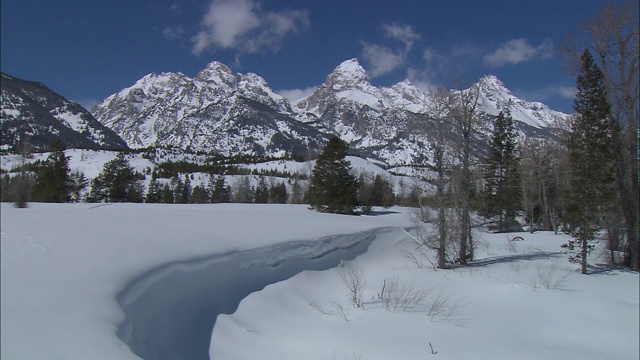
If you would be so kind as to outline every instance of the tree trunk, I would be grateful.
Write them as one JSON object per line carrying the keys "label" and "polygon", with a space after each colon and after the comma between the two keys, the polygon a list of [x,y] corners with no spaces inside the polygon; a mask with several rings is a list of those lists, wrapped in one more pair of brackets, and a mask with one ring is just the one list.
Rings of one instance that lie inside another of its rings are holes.
{"label": "tree trunk", "polygon": [[587,274],[587,255],[588,243],[586,239],[582,239],[581,242],[582,242],[581,257],[581,270],[582,274]]}

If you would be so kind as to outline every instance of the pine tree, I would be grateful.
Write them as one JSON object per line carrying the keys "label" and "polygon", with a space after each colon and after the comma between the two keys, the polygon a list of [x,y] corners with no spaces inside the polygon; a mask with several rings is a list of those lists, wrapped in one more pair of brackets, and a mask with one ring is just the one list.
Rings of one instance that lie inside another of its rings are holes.
{"label": "pine tree", "polygon": [[70,169],[68,163],[68,157],[64,154],[65,147],[63,143],[58,140],[53,145],[53,150],[44,163],[36,170],[36,181],[33,188],[33,201],[50,202],[56,203],[67,202],[71,201],[71,193],[73,186],[73,182],[70,175]]}
{"label": "pine tree", "polygon": [[[192,202],[191,201],[192,191],[191,180],[189,176],[189,174],[185,174],[184,179],[184,185],[182,189],[181,196],[181,203],[187,204]],[[193,174],[190,175],[193,176]]]}
{"label": "pine tree", "polygon": [[603,215],[614,204],[615,196],[613,173],[613,157],[610,144],[612,133],[608,118],[611,111],[611,106],[608,100],[603,73],[594,61],[587,48],[581,57],[582,63],[577,80],[577,93],[573,103],[577,115],[573,118],[569,140],[570,179],[571,191],[566,216],[574,239],[562,246],[571,250],[577,247],[580,252],[570,257],[570,261],[581,263],[582,273],[587,274],[587,257],[593,248],[589,241],[595,238]]}
{"label": "pine tree", "polygon": [[486,167],[484,201],[485,215],[498,217],[498,230],[505,233],[515,222],[515,218],[520,206],[522,198],[520,176],[518,171],[519,161],[517,154],[517,133],[510,112],[506,110],[500,112],[495,122],[488,156],[485,160]]}
{"label": "pine tree", "polygon": [[261,176],[257,187],[255,191],[254,202],[257,203],[269,203],[269,189],[265,178]]}
{"label": "pine tree", "polygon": [[83,173],[79,171],[74,171],[76,172],[71,173],[71,179],[73,183],[71,194],[71,201],[78,202],[82,201],[82,194],[89,184],[89,181]]}
{"label": "pine tree", "polygon": [[215,180],[215,182],[211,191],[211,196],[210,201],[213,203],[227,203],[231,202],[230,195],[230,189],[226,184],[224,175],[218,175]]}
{"label": "pine tree", "polygon": [[151,173],[151,178],[146,196],[145,197],[145,203],[157,203],[161,201],[162,197],[162,189],[157,179],[157,175],[155,171]]}
{"label": "pine tree", "polygon": [[94,178],[91,183],[92,187],[89,197],[89,201],[126,202],[141,202],[143,190],[137,179],[137,175],[125,157],[123,153],[119,153],[116,158],[106,163],[98,177]]}
{"label": "pine tree", "polygon": [[287,188],[284,182],[279,182],[279,183],[272,185],[269,190],[269,194],[270,202],[276,204],[284,204],[287,202],[288,196]]}
{"label": "pine tree", "polygon": [[161,197],[162,203],[169,204],[173,204],[174,202],[174,195],[173,191],[169,185],[165,183],[162,188],[161,192],[162,196]]}
{"label": "pine tree", "polygon": [[201,204],[208,203],[209,201],[209,194],[206,188],[203,187],[199,185],[198,185],[193,188],[191,196],[191,203],[194,204]]}
{"label": "pine tree", "polygon": [[183,197],[184,185],[179,175],[179,174],[172,178],[172,182],[174,185],[173,190],[174,198],[173,203],[180,204],[184,203]]}
{"label": "pine tree", "polygon": [[344,214],[353,214],[358,204],[357,180],[351,172],[351,166],[346,159],[348,144],[336,136],[332,136],[317,160],[311,174],[310,185],[307,195],[311,209],[321,212]]}

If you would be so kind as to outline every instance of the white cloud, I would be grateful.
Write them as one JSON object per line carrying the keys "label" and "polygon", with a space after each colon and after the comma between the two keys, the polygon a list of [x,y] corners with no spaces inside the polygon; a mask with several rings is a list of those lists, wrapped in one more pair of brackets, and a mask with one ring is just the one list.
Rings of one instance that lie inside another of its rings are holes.
{"label": "white cloud", "polygon": [[173,3],[169,5],[169,9],[172,14],[175,15],[180,14],[182,10],[181,4],[179,3]]}
{"label": "white cloud", "polygon": [[303,10],[299,10],[276,12],[270,12],[262,10],[259,3],[249,0],[212,0],[208,10],[201,21],[201,30],[192,39],[192,52],[197,55],[207,50],[226,49],[234,49],[243,53],[258,53],[266,50],[277,51],[281,46],[284,37],[290,33],[294,33],[309,25],[308,12]]}
{"label": "white cloud", "polygon": [[303,89],[286,89],[274,91],[278,94],[286,98],[291,102],[299,100],[312,94],[317,88],[317,86],[308,87]]}
{"label": "white cloud", "polygon": [[575,87],[565,86],[561,86],[556,88],[556,90],[559,95],[566,99],[570,99],[570,100],[574,99],[577,92],[577,90]]}
{"label": "white cloud", "polygon": [[362,42],[362,54],[364,60],[369,66],[368,73],[373,78],[387,74],[404,65],[408,54],[411,50],[415,41],[422,36],[414,31],[410,25],[392,24],[384,24],[383,28],[385,36],[403,45],[403,49],[395,49],[385,46],[366,42]]}
{"label": "white cloud", "polygon": [[432,89],[436,87],[436,84],[432,81],[433,75],[431,71],[427,69],[423,69],[421,70],[414,67],[410,67],[407,71],[407,78],[411,83],[413,85],[417,88],[423,91],[427,91]]}
{"label": "white cloud", "polygon": [[184,33],[184,29],[180,26],[169,26],[162,31],[163,36],[168,40],[173,40],[181,38]]}
{"label": "white cloud", "polygon": [[547,100],[560,97],[569,100],[573,100],[577,91],[575,87],[553,84],[551,84],[537,89],[517,89],[513,91],[516,96],[525,100],[530,101],[534,101],[543,102]]}
{"label": "white cloud", "polygon": [[395,53],[392,49],[379,45],[362,42],[363,50],[363,58],[370,66],[368,73],[373,78],[389,73],[401,66],[405,61],[405,55],[401,53]]}
{"label": "white cloud", "polygon": [[549,39],[544,40],[542,44],[536,47],[530,45],[526,39],[519,38],[510,40],[500,45],[497,50],[492,53],[488,54],[483,57],[483,61],[486,65],[494,68],[509,65],[513,65],[529,61],[535,58],[545,59],[551,56],[553,49],[553,42]]}
{"label": "white cloud", "polygon": [[405,46],[405,52],[411,51],[413,44],[416,40],[420,39],[421,35],[413,31],[412,27],[410,25],[390,24],[383,25],[386,36],[398,41],[402,42]]}

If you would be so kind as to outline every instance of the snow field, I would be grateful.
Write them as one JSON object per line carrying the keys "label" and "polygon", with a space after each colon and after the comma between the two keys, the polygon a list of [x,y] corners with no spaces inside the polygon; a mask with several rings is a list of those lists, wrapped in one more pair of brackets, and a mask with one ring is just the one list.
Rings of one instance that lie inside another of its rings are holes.
{"label": "snow field", "polygon": [[[416,243],[409,235],[398,229],[378,237],[366,253],[353,261],[362,269],[366,283],[363,290],[364,309],[354,308],[349,301],[349,292],[340,275],[348,265],[322,272],[306,271],[288,280],[270,286],[245,298],[235,314],[219,316],[212,337],[211,359],[422,359],[432,356],[450,359],[638,359],[638,273],[611,271],[584,276],[558,251],[566,238],[548,233],[522,234],[524,241],[510,242],[505,234],[478,233],[477,265],[471,267],[435,271],[424,258],[422,269],[406,253],[415,253]],[[404,311],[389,311],[378,297],[386,280],[387,288],[394,279],[409,292],[427,291],[423,300]]]}
{"label": "snow field", "polygon": [[[117,204],[31,204],[29,209],[15,209],[9,204],[1,204],[1,359],[138,359],[116,335],[126,316],[115,298],[135,279],[153,269],[172,263],[304,240],[312,241],[327,237],[392,227],[378,233],[367,253],[328,271],[305,271],[289,279],[269,285],[243,299],[234,314],[219,316],[212,332],[211,358],[221,359],[421,359],[432,356],[447,359],[638,359],[639,273],[611,270],[583,276],[559,250],[566,237],[543,232],[534,234],[520,233],[524,241],[510,241],[506,234],[476,233],[476,264],[469,267],[434,271],[428,261],[415,252],[417,242],[404,229],[412,226],[409,209],[395,208],[370,216],[342,216],[309,212],[305,206],[220,204],[211,205]],[[395,281],[409,290],[429,292],[417,304],[393,312],[378,298],[384,280],[388,285]],[[352,306],[341,275],[352,264],[357,264],[366,282],[362,290],[363,310]],[[220,280],[236,279],[229,272],[219,272]],[[279,266],[268,257],[264,257],[266,265]],[[418,262],[406,254],[413,253]]]}
{"label": "snow field", "polygon": [[328,236],[356,233],[386,226],[410,226],[402,213],[376,218],[320,214],[308,211],[306,206],[278,205],[259,206],[235,204],[201,205],[131,204],[49,204],[31,203],[29,209],[17,209],[6,203],[1,203],[1,272],[1,358],[7,359],[138,359],[116,335],[117,328],[124,320],[124,315],[115,298],[131,281],[150,270],[169,263],[292,241],[315,240]]}

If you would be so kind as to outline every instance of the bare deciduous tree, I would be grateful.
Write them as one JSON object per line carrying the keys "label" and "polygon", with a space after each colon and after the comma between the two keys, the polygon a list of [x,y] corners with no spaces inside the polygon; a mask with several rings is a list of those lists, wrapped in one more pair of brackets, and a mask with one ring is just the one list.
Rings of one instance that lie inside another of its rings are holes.
{"label": "bare deciduous tree", "polygon": [[471,159],[471,150],[472,140],[477,128],[480,89],[482,82],[465,90],[461,89],[451,93],[451,98],[449,102],[449,110],[454,123],[457,134],[460,138],[459,142],[456,146],[456,150],[459,155],[460,167],[460,173],[458,177],[458,184],[456,196],[459,201],[460,223],[460,243],[459,250],[460,255],[459,262],[462,264],[466,264],[468,260],[473,260],[473,240],[471,234],[471,194],[472,186]]}
{"label": "bare deciduous tree", "polygon": [[340,274],[341,278],[349,293],[349,297],[350,301],[355,308],[363,308],[364,306],[362,293],[367,281],[364,276],[364,272],[358,263],[351,260],[344,265]]}

